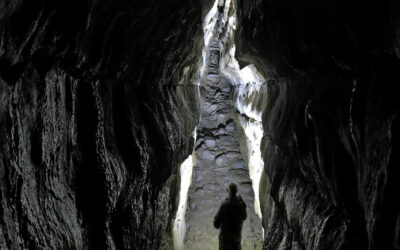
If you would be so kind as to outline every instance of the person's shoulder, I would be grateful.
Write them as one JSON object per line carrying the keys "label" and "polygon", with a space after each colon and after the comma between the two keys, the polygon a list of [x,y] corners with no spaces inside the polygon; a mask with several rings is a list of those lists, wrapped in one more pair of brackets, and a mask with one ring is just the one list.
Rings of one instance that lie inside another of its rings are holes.
{"label": "person's shoulder", "polygon": [[244,202],[243,198],[239,195],[237,195],[236,198],[236,200]]}
{"label": "person's shoulder", "polygon": [[221,205],[225,205],[229,203],[230,201],[229,197],[228,199],[227,197],[222,203]]}
{"label": "person's shoulder", "polygon": [[243,199],[239,194],[237,197],[237,201],[242,204],[245,205],[246,205],[245,201]]}

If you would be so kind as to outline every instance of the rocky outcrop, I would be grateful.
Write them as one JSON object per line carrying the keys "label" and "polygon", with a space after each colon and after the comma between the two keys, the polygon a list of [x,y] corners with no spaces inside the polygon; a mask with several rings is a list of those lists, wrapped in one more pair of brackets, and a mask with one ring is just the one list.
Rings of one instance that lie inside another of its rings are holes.
{"label": "rocky outcrop", "polygon": [[260,249],[262,244],[262,228],[260,219],[256,215],[254,207],[254,193],[252,187],[252,182],[249,176],[249,168],[243,159],[239,143],[240,130],[234,119],[235,115],[233,105],[233,92],[234,86],[230,80],[220,75],[221,41],[220,42],[221,26],[224,15],[222,7],[218,7],[219,11],[215,15],[216,20],[212,32],[212,36],[207,48],[206,73],[201,80],[200,91],[200,104],[201,108],[200,119],[196,132],[195,153],[196,162],[193,168],[192,181],[188,193],[188,206],[185,219],[187,226],[184,249],[216,249],[219,244],[218,239],[219,232],[213,226],[213,220],[221,204],[228,197],[227,187],[230,182],[235,182],[238,186],[239,194],[246,203],[247,218],[243,224],[241,243],[244,249]]}
{"label": "rocky outcrop", "polygon": [[201,22],[202,10],[198,1],[82,1],[7,1],[0,2],[0,148],[0,249],[169,249],[171,242],[171,224],[176,212],[178,187],[177,176],[179,164],[192,152],[193,140],[191,134],[199,120],[197,87],[191,84],[192,79],[197,76],[202,44]]}
{"label": "rocky outcrop", "polygon": [[395,89],[400,77],[398,70],[400,65],[398,39],[400,5],[392,1],[342,2],[279,1],[273,0],[264,1],[240,0],[237,43],[237,56],[242,65],[253,63],[264,75],[268,84],[268,103],[263,115],[263,124],[265,135],[262,146],[265,170],[260,186],[263,223],[265,230],[264,249],[399,249],[399,226],[400,207],[397,202],[400,186],[397,180],[400,176],[398,169],[399,159],[399,103]]}
{"label": "rocky outcrop", "polygon": [[247,219],[243,222],[242,239],[242,248],[247,249],[261,249],[262,228],[261,223],[254,210],[254,194],[248,168],[241,153],[238,140],[239,134],[238,126],[233,118],[232,95],[232,85],[228,79],[217,76],[210,76],[202,80],[202,95],[200,123],[197,128],[197,137],[195,146],[196,154],[196,163],[193,169],[192,181],[188,196],[188,208],[186,214],[186,220],[188,228],[185,238],[185,249],[215,249],[218,245],[218,230],[213,228],[213,220],[221,203],[227,198],[227,186],[231,181],[238,184],[239,193],[246,203]]}
{"label": "rocky outcrop", "polygon": [[[0,187],[0,249],[167,249],[171,247],[171,226],[176,210],[179,184],[178,167],[192,151],[193,142],[192,135],[200,114],[197,87],[191,83],[198,81],[203,39],[201,23],[213,1],[175,0],[156,1],[90,0],[53,1],[3,0],[0,4]],[[395,88],[400,79],[399,29],[400,5],[397,1],[336,1],[239,0],[224,10],[230,21],[224,23],[221,32],[226,51],[230,53],[234,47],[232,37],[236,37],[236,55],[241,65],[254,64],[267,81],[267,100],[256,100],[265,108],[262,119],[264,135],[262,142],[264,171],[260,185],[260,199],[265,238],[264,249],[400,249],[399,166],[399,99]],[[223,60],[229,65],[231,54]],[[238,21],[234,15],[237,8]]]}

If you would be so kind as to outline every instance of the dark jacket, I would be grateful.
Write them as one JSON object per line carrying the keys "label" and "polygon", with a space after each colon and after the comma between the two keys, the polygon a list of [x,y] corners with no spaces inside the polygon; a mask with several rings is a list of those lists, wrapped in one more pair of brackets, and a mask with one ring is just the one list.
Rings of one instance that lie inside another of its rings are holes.
{"label": "dark jacket", "polygon": [[230,197],[226,199],[221,205],[217,214],[214,219],[214,224],[215,228],[220,228],[220,234],[229,234],[237,236],[241,235],[242,226],[243,222],[247,217],[246,208],[246,204],[240,196],[236,196],[234,197]]}

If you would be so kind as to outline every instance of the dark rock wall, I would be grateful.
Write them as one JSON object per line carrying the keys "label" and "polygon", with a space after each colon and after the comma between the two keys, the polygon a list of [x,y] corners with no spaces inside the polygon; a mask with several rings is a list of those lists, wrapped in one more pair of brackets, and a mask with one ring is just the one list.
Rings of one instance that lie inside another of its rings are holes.
{"label": "dark rock wall", "polygon": [[[213,1],[160,1],[88,0],[54,1],[2,0],[0,7],[0,249],[164,249],[170,247],[171,222],[176,210],[178,186],[178,166],[192,151],[193,140],[191,134],[199,119],[197,88],[189,83],[197,74],[202,46],[201,21]],[[395,90],[400,78],[399,28],[400,8],[398,1],[340,1],[238,0],[237,56],[241,64],[254,63],[268,81],[268,104],[263,117],[264,132],[263,145],[265,172],[260,186],[266,249],[400,249],[400,241],[399,122],[399,99]],[[190,67],[186,75],[181,75],[184,67]]]}
{"label": "dark rock wall", "polygon": [[[177,176],[179,164],[192,152],[193,141],[192,133],[198,121],[198,89],[189,82],[196,77],[203,43],[201,25],[202,10],[199,1],[182,1],[126,1],[122,0],[106,1],[77,0],[67,1],[0,1],[0,243],[0,249],[164,249],[170,247],[171,222],[175,215],[179,185]],[[186,76],[181,75],[183,67],[189,67]]]}
{"label": "dark rock wall", "polygon": [[237,56],[241,64],[253,63],[261,70],[268,81],[268,104],[263,116],[264,137],[262,147],[265,164],[265,172],[261,182],[261,202],[265,232],[264,249],[399,249],[400,208],[398,198],[400,194],[399,147],[399,100],[396,88],[400,80],[399,39],[400,3],[396,1],[337,1],[239,0],[239,23],[237,41]]}

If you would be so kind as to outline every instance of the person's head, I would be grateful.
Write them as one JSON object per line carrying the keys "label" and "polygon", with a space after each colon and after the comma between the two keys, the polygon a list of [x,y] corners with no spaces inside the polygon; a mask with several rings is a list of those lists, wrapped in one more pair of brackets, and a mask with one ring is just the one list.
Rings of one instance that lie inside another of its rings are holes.
{"label": "person's head", "polygon": [[234,183],[232,182],[228,185],[227,189],[229,197],[233,197],[236,196],[238,189],[237,185]]}

